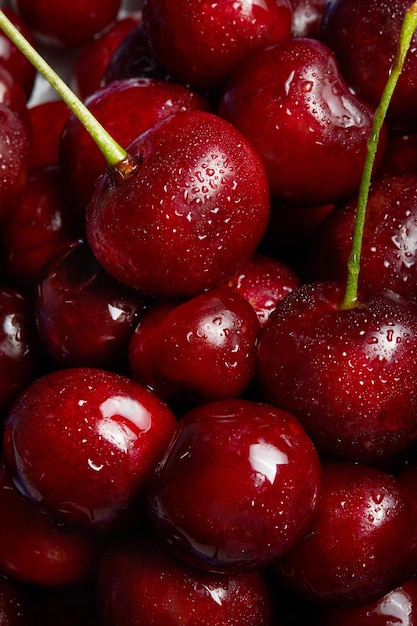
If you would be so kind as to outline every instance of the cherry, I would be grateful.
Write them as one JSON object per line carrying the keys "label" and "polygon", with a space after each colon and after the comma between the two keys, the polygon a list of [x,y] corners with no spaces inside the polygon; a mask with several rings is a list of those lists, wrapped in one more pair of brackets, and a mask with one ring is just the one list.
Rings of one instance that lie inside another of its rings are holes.
{"label": "cherry", "polygon": [[344,606],[366,604],[374,601],[408,580],[414,573],[416,567],[417,503],[415,496],[400,480],[385,472],[362,465],[342,463],[322,463],[323,474],[318,507],[310,529],[291,551],[280,560],[275,567],[279,577],[290,589],[319,604]]}
{"label": "cherry", "polygon": [[412,577],[402,585],[390,591],[385,595],[371,603],[358,607],[347,607],[325,608],[318,612],[317,621],[317,626],[351,626],[353,623],[356,626],[386,626],[397,623],[403,626],[415,626],[417,623],[417,579]]}
{"label": "cherry", "polygon": [[17,399],[7,417],[3,442],[5,463],[9,474],[20,492],[32,503],[58,522],[89,529],[111,529],[125,525],[132,514],[132,509],[140,509],[147,483],[154,468],[164,453],[175,427],[176,421],[174,415],[158,397],[138,383],[118,374],[92,368],[68,368],[47,373],[33,382]]}
{"label": "cherry", "polygon": [[417,305],[391,292],[360,301],[356,307],[344,309],[341,305],[344,290],[340,284],[323,282],[306,284],[292,292],[279,303],[260,335],[257,354],[259,380],[267,401],[291,412],[299,418],[321,452],[334,457],[371,462],[388,457],[411,445],[416,440],[417,432],[416,375],[415,370],[417,343]]}
{"label": "cherry", "polygon": [[128,15],[115,21],[99,35],[84,45],[77,55],[72,68],[72,82],[75,92],[84,100],[104,85],[104,78],[108,64],[109,64],[114,52],[125,39],[130,31],[135,28],[137,24],[141,22],[141,13]]}
{"label": "cherry", "polygon": [[143,7],[143,22],[151,50],[157,59],[175,79],[200,89],[213,89],[222,85],[241,61],[258,48],[282,40],[290,35],[292,10],[289,0],[266,0],[261,3],[255,0],[233,3],[224,0],[214,3],[197,0],[145,0]]}
{"label": "cherry", "polygon": [[23,198],[15,210],[7,215],[2,226],[0,237],[2,248],[1,252],[3,268],[11,286],[31,295],[34,294],[41,271],[49,259],[59,252],[70,241],[74,238],[79,231],[79,227],[72,215],[63,191],[61,173],[57,163],[34,168],[29,174],[27,185]]}
{"label": "cherry", "polygon": [[259,253],[253,255],[245,267],[228,281],[227,286],[244,297],[253,307],[257,315],[261,327],[265,326],[277,303],[297,287],[301,285],[301,280],[295,271],[289,266],[271,257]]}
{"label": "cherry", "polygon": [[126,288],[108,275],[101,267],[84,241],[78,239],[67,246],[47,264],[39,279],[35,303],[36,318],[40,337],[47,352],[57,366],[62,367],[88,366],[114,370],[126,370],[128,361],[128,344],[135,328],[146,307],[145,299],[141,295]]}
{"label": "cherry", "polygon": [[50,3],[46,0],[14,0],[15,10],[27,27],[39,38],[48,43],[70,47],[80,46],[85,43],[115,20],[121,5],[121,0],[89,0],[88,4],[80,0],[76,0],[70,3],[63,1]]}
{"label": "cherry", "polygon": [[[372,126],[374,110],[351,93],[341,74],[331,50],[318,40],[301,38],[288,38],[278,44],[261,49],[244,61],[230,78],[224,90],[219,109],[220,114],[231,122],[249,140],[259,153],[266,169],[272,194],[292,204],[303,206],[329,204],[357,192],[361,179],[367,147],[367,142]],[[378,161],[384,151],[386,137],[385,130],[381,136]]]}
{"label": "cherry", "polygon": [[19,203],[22,198],[27,185],[30,142],[26,125],[18,114],[5,105],[0,104],[0,150],[2,157],[2,166],[0,170],[0,221]]}
{"label": "cherry", "polygon": [[[363,248],[361,259],[360,285],[362,293],[373,295],[385,289],[389,289],[407,298],[417,301],[417,263],[415,242],[417,234],[417,175],[384,176],[374,181],[369,191],[366,222],[363,237]],[[352,232],[358,202],[356,197],[349,201],[338,205],[323,221],[316,235],[313,250],[313,274],[316,279],[333,280],[346,280],[347,262],[350,251]]]}
{"label": "cherry", "polygon": [[27,103],[27,98],[23,88],[20,83],[17,82],[16,78],[11,75],[9,71],[2,66],[0,61],[0,102],[8,107],[20,116],[30,134],[30,124]]}
{"label": "cherry", "polygon": [[69,108],[64,101],[60,99],[44,101],[30,107],[28,111],[30,122],[30,136],[31,140],[29,164],[30,169],[54,163],[58,163],[59,159],[58,149],[60,137],[70,112]]}
{"label": "cherry", "polygon": [[0,572],[23,582],[50,587],[92,581],[99,561],[99,544],[89,536],[76,531],[62,532],[51,525],[48,520],[26,501],[15,488],[3,467],[0,467],[0,498],[2,513],[0,517],[0,529],[2,540],[0,544]]}
{"label": "cherry", "polygon": [[142,383],[148,385],[160,396],[166,399],[180,397],[189,402],[202,402],[241,395],[255,376],[255,347],[259,331],[258,319],[251,305],[240,295],[224,288],[219,288],[206,291],[182,303],[173,302],[156,305],[143,315],[131,338],[129,346],[129,361],[133,376]]}
{"label": "cherry", "polygon": [[177,114],[161,121],[127,148],[138,164],[136,173],[119,186],[108,173],[99,179],[93,198],[87,208],[87,235],[94,254],[106,270],[122,282],[148,295],[163,297],[186,297],[223,283],[236,273],[253,254],[266,228],[269,214],[269,191],[263,166],[253,148],[233,126],[212,113],[196,110]]}
{"label": "cherry", "polygon": [[[379,101],[395,56],[404,13],[410,5],[409,0],[393,0],[389,2],[374,0],[365,3],[360,0],[337,0],[326,5],[321,27],[320,37],[335,53],[343,75],[351,88],[366,101],[376,106]],[[391,128],[405,132],[417,131],[417,122],[415,117],[416,101],[415,81],[417,58],[416,36],[415,35],[387,115],[387,121]]]}
{"label": "cherry", "polygon": [[34,319],[29,300],[17,291],[13,289],[2,287],[0,291],[0,411],[4,414],[20,392],[38,375],[38,338],[35,328]]}
{"label": "cherry", "polygon": [[[23,89],[28,100],[31,95],[34,87],[36,76],[36,69],[5,33],[1,30],[0,35],[0,65],[10,73],[13,78]],[[16,12],[5,6],[2,11],[24,37],[33,45],[34,41],[31,30],[24,22]]]}
{"label": "cherry", "polygon": [[149,486],[148,515],[161,541],[182,559],[202,569],[216,571],[239,571],[268,565],[278,560],[299,541],[308,528],[314,515],[320,483],[320,463],[313,445],[296,419],[284,411],[253,401],[233,398],[201,405],[193,409],[181,418],[175,435],[163,459],[156,469]]}
{"label": "cherry", "polygon": [[[179,85],[169,84],[158,80],[137,78],[118,81],[101,88],[86,100],[86,104],[91,112],[122,146],[126,147],[139,135],[164,118],[178,112],[196,108],[208,109],[208,105],[204,99],[195,92]],[[64,126],[59,146],[60,162],[68,192],[84,217],[85,208],[91,198],[97,178],[106,170],[106,160],[95,142],[73,112]]]}
{"label": "cherry", "polygon": [[[176,626],[181,623],[190,626],[238,626],[268,626],[271,622],[273,602],[272,595],[264,574],[258,571],[228,575],[203,572],[191,568],[172,558],[155,540],[153,536],[146,535],[120,541],[106,553],[101,562],[98,577],[98,609],[102,626],[118,625],[151,624],[155,626]],[[163,593],[161,593],[161,581],[163,581]]]}

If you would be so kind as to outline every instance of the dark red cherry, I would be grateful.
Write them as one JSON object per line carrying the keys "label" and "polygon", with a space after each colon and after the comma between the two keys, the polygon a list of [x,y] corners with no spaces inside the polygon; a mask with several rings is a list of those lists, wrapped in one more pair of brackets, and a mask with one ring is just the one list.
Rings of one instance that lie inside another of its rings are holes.
{"label": "dark red cherry", "polygon": [[22,198],[27,185],[30,144],[30,140],[27,126],[18,113],[14,112],[7,105],[0,104],[0,151],[2,158],[2,166],[0,170],[0,221],[19,203]]}
{"label": "dark red cherry", "polygon": [[64,0],[57,1],[52,4],[46,0],[13,0],[16,11],[24,23],[33,33],[36,37],[49,44],[71,47],[83,45],[115,20],[121,5],[121,0],[91,0],[87,3],[82,0],[75,0],[69,3]]}
{"label": "dark red cherry", "polygon": [[275,308],[276,304],[295,288],[301,285],[301,281],[297,273],[290,266],[271,257],[257,253],[250,260],[237,274],[228,281],[227,286],[245,298],[253,307],[257,315],[261,327],[265,326],[271,313]]}
{"label": "dark red cherry", "polygon": [[38,372],[37,362],[39,358],[38,337],[36,333],[33,314],[29,300],[15,290],[8,288],[0,288],[0,409],[3,418],[7,410],[16,397],[36,376]]}
{"label": "dark red cherry", "polygon": [[[0,33],[0,65],[8,71],[16,82],[22,87],[28,100],[31,96],[35,82],[37,72],[35,68],[22,52],[16,47],[2,30]],[[31,30],[20,17],[16,12],[7,7],[2,7],[2,11],[31,44],[35,45],[34,39]]]}
{"label": "dark red cherry", "polygon": [[313,445],[298,421],[286,412],[258,402],[234,398],[210,403],[194,408],[181,418],[175,435],[164,458],[158,466],[149,486],[148,514],[161,540],[183,560],[203,569],[225,571],[262,567],[277,561],[296,544],[307,530],[315,512],[320,482],[320,463]]}
{"label": "dark red cherry", "polygon": [[[375,295],[387,288],[416,302],[417,300],[417,174],[402,175],[378,177],[372,184],[368,195],[366,220],[364,230],[359,281],[362,294]],[[347,273],[347,262],[350,251],[354,223],[358,201],[356,197],[347,202],[339,204],[323,221],[315,236],[312,258],[313,275],[315,279],[345,281]]]}
{"label": "dark red cherry", "polygon": [[72,215],[72,208],[68,204],[63,190],[61,174],[58,163],[38,167],[30,171],[27,185],[23,198],[16,208],[6,216],[0,234],[2,264],[10,285],[31,295],[35,293],[36,287],[41,271],[47,262],[77,235],[81,229]]}
{"label": "dark red cherry", "polygon": [[73,88],[80,98],[84,100],[105,84],[104,77],[108,65],[115,51],[127,36],[130,31],[135,28],[137,24],[141,22],[141,13],[129,14],[128,15],[115,21],[99,35],[84,45],[78,53],[74,62],[71,75]]}
{"label": "dark red cherry", "polygon": [[[292,204],[307,206],[327,204],[355,193],[360,185],[369,135],[372,128],[374,109],[349,91],[331,50],[318,40],[293,37],[255,52],[239,66],[226,85],[218,112],[242,132],[260,154],[266,169],[272,194]],[[380,144],[380,156],[384,152],[387,129],[383,128]]]}
{"label": "dark red cherry", "polygon": [[324,608],[318,611],[317,620],[317,626],[359,626],[390,626],[396,624],[403,626],[416,626],[417,622],[417,578],[411,577],[408,581],[384,595],[370,604],[358,607],[346,607]]}
{"label": "dark red cherry", "polygon": [[269,191],[264,168],[254,149],[232,125],[212,113],[196,110],[176,114],[160,122],[138,138],[129,148],[129,153],[137,160],[138,166],[134,174],[117,186],[109,173],[100,178],[93,197],[87,208],[87,236],[93,252],[105,269],[119,280],[147,295],[177,298],[194,295],[206,289],[223,284],[247,262],[260,242],[267,226],[270,206]]}
{"label": "dark red cherry", "polygon": [[145,299],[138,293],[128,289],[107,274],[98,263],[85,241],[79,240],[68,245],[48,263],[39,279],[35,303],[36,316],[39,333],[44,346],[54,363],[61,367],[88,366],[114,370],[126,370],[128,362],[128,344],[136,326],[146,307]]}
{"label": "dark red cherry", "polygon": [[260,383],[267,401],[291,412],[298,417],[321,452],[339,458],[373,463],[395,454],[411,445],[417,438],[416,356],[417,352],[417,305],[391,292],[358,303],[355,307],[344,310],[340,308],[343,294],[342,285],[333,283],[309,283],[293,291],[279,303],[259,337],[257,356],[257,369]]}
{"label": "dark red cherry", "polygon": [[[351,0],[336,0],[326,4],[321,27],[320,38],[334,51],[344,77],[352,90],[365,100],[375,106],[379,103],[392,64],[395,56],[402,22],[406,11],[410,5],[409,0],[390,0],[390,2]],[[417,36],[414,35],[404,66],[387,113],[387,121],[391,128],[405,132],[412,132],[417,130],[415,111],[417,105],[416,86],[417,52]]]}
{"label": "dark red cherry", "polygon": [[158,626],[225,626],[267,626],[271,623],[273,598],[264,574],[258,571],[229,575],[197,571],[177,561],[158,544],[153,537],[145,536],[120,541],[105,554],[100,566],[98,578],[98,610],[102,626],[132,626],[139,624]]}
{"label": "dark red cherry", "polygon": [[240,295],[224,287],[206,291],[182,303],[162,303],[151,308],[141,319],[129,342],[129,360],[132,373],[137,380],[148,385],[159,395],[167,400],[173,397],[182,397],[188,401],[199,402],[237,396],[243,392],[255,376],[255,348],[260,326],[252,306]]}
{"label": "dark red cherry", "polygon": [[[191,109],[207,109],[209,104],[198,94],[185,87],[171,83],[145,78],[134,78],[114,82],[102,88],[86,99],[86,104],[92,113],[121,146],[125,148],[141,134],[146,131],[159,121],[173,114]],[[106,160],[92,138],[75,115],[71,114],[63,130],[59,145],[60,161],[66,187],[70,196],[84,219],[85,208],[92,195],[98,176],[104,173],[106,166]]]}
{"label": "dark red cherry", "polygon": [[290,35],[292,10],[289,0],[246,0],[236,3],[231,3],[227,0],[208,4],[202,0],[145,0],[143,7],[143,22],[151,50],[157,59],[173,77],[182,82],[204,90],[221,86],[228,78],[237,65],[257,48],[282,40]]}
{"label": "dark red cherry", "polygon": [[408,580],[415,573],[417,557],[417,501],[414,493],[392,475],[367,466],[344,463],[323,463],[323,476],[318,508],[310,529],[292,550],[275,566],[281,581],[291,589],[304,597],[320,604],[343,606],[366,604],[374,601]]}
{"label": "dark red cherry", "polygon": [[0,501],[1,505],[0,528],[1,537],[0,548],[0,572],[23,582],[50,587],[70,584],[91,582],[95,575],[100,553],[98,543],[90,537],[77,531],[63,532],[52,526],[46,518],[27,502],[15,488],[3,467],[0,467]]}
{"label": "dark red cherry", "polygon": [[163,402],[148,389],[128,378],[102,370],[89,368],[70,368],[55,371],[40,377],[20,395],[8,415],[3,443],[5,464],[18,490],[32,503],[57,521],[90,529],[107,529],[122,525],[140,510],[147,483],[158,461],[162,458],[175,428],[176,418]]}
{"label": "dark red cherry", "polygon": [[47,165],[53,163],[58,163],[59,159],[58,150],[59,140],[65,124],[68,118],[70,111],[68,107],[64,101],[60,99],[43,101],[30,107],[28,111],[30,120],[31,128],[30,136],[31,140],[29,165],[30,169],[40,166]]}

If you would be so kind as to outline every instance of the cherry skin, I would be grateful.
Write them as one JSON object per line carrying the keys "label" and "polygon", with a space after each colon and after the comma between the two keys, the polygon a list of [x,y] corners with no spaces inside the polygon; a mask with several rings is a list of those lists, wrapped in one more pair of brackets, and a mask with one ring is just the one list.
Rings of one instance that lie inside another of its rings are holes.
{"label": "cherry skin", "polygon": [[315,448],[298,421],[291,414],[257,402],[234,398],[197,406],[183,416],[165,456],[157,468],[149,485],[148,502],[148,515],[161,541],[183,560],[201,569],[215,571],[238,571],[266,566],[278,560],[299,541],[308,528],[314,515],[320,483],[320,464]]}
{"label": "cherry skin", "polygon": [[174,115],[158,123],[132,143],[127,152],[139,163],[136,171],[118,186],[109,173],[100,178],[86,213],[87,237],[94,254],[106,270],[117,279],[147,295],[169,298],[187,297],[224,283],[249,260],[262,238],[268,222],[270,203],[269,189],[264,168],[254,149],[232,125],[212,113],[196,110]]}
{"label": "cherry skin", "polygon": [[265,326],[277,303],[293,290],[301,285],[301,281],[297,273],[289,266],[271,257],[258,253],[253,256],[244,268],[228,281],[227,286],[244,297],[253,307],[257,315],[261,327]]}
{"label": "cherry skin", "polygon": [[0,499],[2,511],[0,518],[0,529],[2,540],[0,544],[0,572],[23,582],[47,587],[74,584],[86,584],[94,579],[101,551],[98,542],[87,535],[77,531],[63,532],[52,526],[46,518],[27,502],[15,488],[3,467],[0,467]]}
{"label": "cherry skin", "polygon": [[5,105],[20,116],[30,135],[30,124],[29,113],[27,105],[27,98],[23,88],[21,85],[0,62],[0,103]]}
{"label": "cherry skin", "polygon": [[134,381],[121,375],[93,368],[70,368],[51,372],[39,378],[20,395],[7,417],[3,444],[5,465],[12,480],[24,497],[55,520],[67,526],[101,530],[124,526],[132,516],[138,514],[147,484],[155,466],[163,455],[175,428],[176,419],[166,405],[150,391]]}
{"label": "cherry skin", "polygon": [[295,290],[279,303],[260,335],[257,352],[257,371],[264,398],[269,402],[293,413],[302,423],[320,451],[335,458],[373,463],[391,456],[410,446],[417,438],[416,356],[417,344],[417,305],[390,292],[359,303],[355,308],[340,310],[344,287],[337,283],[308,283]]}
{"label": "cherry skin", "polygon": [[[366,295],[375,295],[385,289],[389,289],[405,297],[417,302],[417,254],[416,250],[417,232],[417,175],[403,175],[378,177],[373,183],[369,191],[361,257],[361,266],[359,282],[362,293]],[[316,233],[312,256],[313,277],[318,280],[345,280],[347,273],[347,262],[350,251],[353,227],[358,202],[356,197],[349,201],[339,204],[325,219]]]}
{"label": "cherry skin", "polygon": [[123,18],[118,19],[99,35],[84,45],[76,57],[75,61],[72,68],[72,82],[74,90],[83,101],[104,85],[104,76],[108,65],[115,51],[131,30],[135,28],[141,21],[141,13],[136,14],[130,14]]}
{"label": "cherry skin", "polygon": [[59,99],[40,102],[30,107],[28,111],[30,122],[30,134],[31,140],[30,151],[29,168],[33,169],[40,166],[58,163],[59,159],[58,147],[61,134],[70,112],[69,108],[64,101]]}
{"label": "cherry skin", "polygon": [[[138,624],[152,624],[156,626],[175,626],[179,624],[186,626],[266,626],[270,624],[273,605],[271,592],[263,573],[257,571],[232,575],[202,572],[189,567],[175,559],[151,536],[146,536],[120,541],[106,553],[101,562],[98,577],[98,609],[102,626],[132,626]],[[161,594],[161,580],[164,590]]]}
{"label": "cherry skin", "polygon": [[0,150],[2,157],[2,166],[0,172],[0,221],[19,203],[22,198],[27,185],[30,143],[27,127],[18,114],[5,105],[0,104]]}
{"label": "cherry skin", "polygon": [[[369,135],[372,127],[374,110],[349,91],[331,50],[318,40],[292,37],[256,52],[240,65],[225,87],[218,112],[233,124],[253,145],[260,155],[267,171],[271,192],[275,196],[295,205],[306,206],[328,204],[355,193],[360,185]],[[385,126],[381,136],[378,162],[385,149],[386,131]],[[261,117],[258,111],[265,111]]]}
{"label": "cherry skin", "polygon": [[54,363],[60,367],[88,366],[114,370],[127,370],[129,341],[140,318],[146,308],[147,303],[141,295],[123,286],[107,274],[98,263],[84,240],[77,240],[68,245],[47,264],[39,279],[35,301],[35,312],[39,334],[45,348]]}
{"label": "cherry skin", "polygon": [[[136,78],[114,82],[102,88],[87,98],[86,104],[91,112],[122,147],[126,148],[138,136],[150,128],[159,121],[173,114],[195,108],[207,109],[208,105],[204,98],[195,92],[182,86],[157,80]],[[105,158],[89,134],[75,115],[71,114],[63,130],[59,145],[60,163],[68,192],[84,220],[85,208],[91,198],[97,179],[106,169]]]}
{"label": "cherry skin", "polygon": [[396,623],[401,624],[401,626],[415,626],[417,623],[417,579],[412,577],[402,585],[389,592],[381,598],[377,599],[373,603],[358,607],[347,607],[325,608],[318,612],[317,621],[317,626],[351,626],[353,623],[356,626],[389,626]]}
{"label": "cherry skin", "polygon": [[176,80],[200,89],[211,90],[222,85],[241,61],[258,48],[282,40],[290,35],[292,10],[289,0],[267,0],[261,3],[251,0],[233,3],[224,0],[214,3],[197,0],[145,0],[143,7],[143,22],[151,50],[157,59]]}
{"label": "cherry skin", "polygon": [[34,380],[38,373],[37,360],[39,356],[38,343],[38,338],[35,327],[33,314],[29,300],[16,290],[8,288],[0,288],[0,410],[4,414],[17,396],[26,386]]}
{"label": "cherry skin", "polygon": [[[28,100],[32,93],[36,77],[36,69],[26,57],[11,41],[2,30],[0,33],[0,65],[7,70],[16,81],[23,89]],[[35,45],[34,39],[31,30],[20,17],[16,12],[5,6],[2,10],[6,16],[18,29],[31,44]]]}
{"label": "cherry skin", "polygon": [[14,0],[15,10],[22,20],[36,37],[49,44],[70,47],[83,45],[115,20],[121,5],[121,0],[89,0],[88,4],[80,0],[76,0],[70,3],[63,1],[50,3],[46,0]]}
{"label": "cherry skin", "polygon": [[417,521],[417,502],[414,494],[398,479],[387,473],[368,466],[345,463],[322,463],[323,475],[318,508],[310,529],[292,551],[283,557],[275,567],[281,581],[291,589],[302,596],[319,604],[342,606],[366,604],[374,601],[408,580],[416,569]]}
{"label": "cherry skin", "polygon": [[23,198],[15,210],[7,215],[2,226],[0,237],[2,248],[1,252],[3,269],[11,286],[31,295],[35,293],[38,280],[44,265],[79,233],[79,225],[72,215],[71,209],[64,194],[59,167],[57,163],[37,167],[29,173],[27,185]]}
{"label": "cherry skin", "polygon": [[[410,4],[407,0],[393,0],[389,2],[382,2],[371,0],[365,3],[360,0],[337,0],[326,5],[321,26],[320,37],[335,53],[342,72],[351,89],[366,101],[375,106],[379,103],[396,51],[403,17]],[[411,132],[417,130],[415,111],[417,105],[416,96],[417,37],[415,33],[401,75],[392,98],[387,115],[388,126],[396,131]]]}
{"label": "cherry skin", "polygon": [[183,398],[188,402],[199,402],[237,396],[243,393],[255,375],[255,348],[260,326],[257,317],[251,305],[241,296],[224,287],[206,291],[182,303],[164,303],[154,306],[142,317],[131,338],[129,345],[129,362],[133,376],[142,383],[148,385],[160,396],[167,400],[178,397]]}

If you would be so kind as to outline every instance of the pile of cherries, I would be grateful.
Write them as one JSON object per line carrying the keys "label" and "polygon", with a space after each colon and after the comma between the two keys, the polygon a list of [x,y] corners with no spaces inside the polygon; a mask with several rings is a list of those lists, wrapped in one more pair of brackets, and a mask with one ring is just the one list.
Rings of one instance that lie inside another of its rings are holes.
{"label": "pile of cherries", "polygon": [[410,0],[218,0],[145,0],[127,8],[118,0],[17,0],[2,10],[35,49],[62,59],[72,57],[70,85],[101,126],[96,138],[61,98],[34,101],[37,70],[2,30],[0,36],[0,406],[2,421],[0,484],[0,626],[270,626],[417,625],[417,34],[411,45],[379,138],[369,191],[357,289],[348,289],[359,258],[353,243],[365,163],[377,107],[396,56],[401,26]]}

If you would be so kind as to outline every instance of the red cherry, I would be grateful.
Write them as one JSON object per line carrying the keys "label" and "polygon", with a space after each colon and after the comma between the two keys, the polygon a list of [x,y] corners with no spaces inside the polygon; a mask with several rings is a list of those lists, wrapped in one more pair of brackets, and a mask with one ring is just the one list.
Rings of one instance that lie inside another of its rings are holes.
{"label": "red cherry", "polygon": [[321,604],[346,606],[373,602],[408,580],[415,572],[417,561],[417,501],[413,492],[391,475],[371,467],[345,463],[323,463],[323,477],[318,508],[309,531],[293,549],[276,566],[279,577],[289,588],[307,598]]}
{"label": "red cherry", "polygon": [[30,107],[28,111],[31,125],[31,140],[29,166],[31,170],[36,167],[58,162],[59,159],[58,152],[59,139],[69,115],[70,111],[68,107],[62,99],[44,101]]}
{"label": "red cherry", "polygon": [[70,368],[49,373],[38,379],[21,394],[9,413],[5,427],[4,444],[4,459],[9,473],[20,492],[32,503],[58,521],[90,529],[105,529],[123,525],[132,515],[132,508],[140,507],[148,481],[155,466],[163,455],[174,430],[176,422],[174,415],[152,392],[128,378],[102,370],[86,368]]}
{"label": "red cherry", "polygon": [[[277,44],[257,51],[242,63],[226,85],[218,111],[248,138],[260,155],[267,171],[272,194],[292,204],[310,206],[332,203],[357,192],[361,180],[368,140],[372,125],[374,110],[349,91],[331,50],[317,40],[302,38],[289,38]],[[386,138],[385,127],[380,140],[380,157],[384,153]]]}
{"label": "red cherry", "polygon": [[163,303],[152,308],[142,317],[131,338],[129,346],[129,362],[134,377],[141,382],[148,385],[159,395],[168,400],[179,396],[189,403],[213,400],[241,395],[255,376],[255,348],[259,330],[259,324],[253,308],[242,296],[224,288],[206,291],[182,303]]}
{"label": "red cherry", "polygon": [[97,567],[99,552],[97,543],[86,535],[76,531],[62,532],[49,524],[48,520],[23,499],[12,483],[3,467],[0,467],[0,499],[2,514],[0,518],[0,571],[4,574],[25,582],[46,586],[56,586],[67,584],[92,582]]}
{"label": "red cherry", "polygon": [[46,0],[14,0],[15,9],[23,22],[36,36],[49,44],[71,47],[83,45],[115,20],[121,5],[121,0],[91,0],[87,3],[82,0],[75,0],[69,3],[64,0],[58,1],[52,4]]}
{"label": "red cherry", "polygon": [[231,3],[227,0],[213,3],[208,3],[203,0],[145,0],[143,7],[143,23],[151,49],[158,61],[179,81],[201,89],[212,89],[222,85],[239,63],[256,49],[281,40],[290,35],[292,10],[289,0],[264,0],[261,4],[256,0],[247,0],[237,3]]}
{"label": "red cherry", "polygon": [[[2,30],[0,33],[0,65],[8,71],[16,82],[22,87],[26,95],[28,100],[32,93],[36,77],[36,69],[26,57],[11,41],[9,37],[8,38]],[[2,11],[27,40],[34,46],[34,39],[30,29],[24,22],[16,12],[7,7],[3,7]]]}
{"label": "red cherry", "polygon": [[191,568],[174,559],[162,549],[152,536],[145,536],[119,542],[106,553],[101,563],[98,578],[98,609],[102,626],[118,625],[131,626],[138,624],[152,624],[156,626],[176,626],[181,623],[190,626],[269,626],[272,617],[273,600],[264,574],[258,571],[231,575],[202,572]]}
{"label": "red cherry", "polygon": [[224,283],[249,260],[264,234],[269,216],[269,192],[264,168],[253,148],[232,125],[212,113],[196,110],[174,115],[158,123],[132,143],[128,150],[138,163],[136,172],[118,186],[107,173],[99,179],[93,198],[87,208],[87,236],[94,254],[106,270],[122,282],[148,295],[164,297],[186,297]]}
{"label": "red cherry", "polygon": [[27,127],[19,115],[3,104],[0,104],[0,152],[2,156],[2,166],[0,170],[0,221],[16,206],[22,198],[27,185],[29,156],[30,144]]}
{"label": "red cherry", "polygon": [[128,344],[139,319],[146,307],[145,299],[141,295],[126,288],[111,277],[103,270],[84,241],[78,240],[67,246],[47,264],[39,279],[35,303],[36,317],[40,336],[44,346],[54,363],[61,367],[88,366],[119,371],[126,370],[128,363]]}
{"label": "red cherry", "polygon": [[257,357],[259,380],[267,401],[291,412],[298,417],[321,452],[336,458],[372,462],[394,455],[412,444],[417,436],[416,356],[417,346],[417,305],[390,292],[368,300],[351,309],[340,310],[343,291],[338,283],[312,283],[295,290],[279,303],[259,338]]}
{"label": "red cherry", "polygon": [[161,540],[183,560],[200,568],[216,571],[238,570],[265,566],[277,561],[296,544],[307,530],[315,512],[320,481],[320,464],[315,449],[299,423],[292,415],[264,404],[235,398],[202,405],[191,410],[180,420],[176,434],[149,485],[148,514]]}

